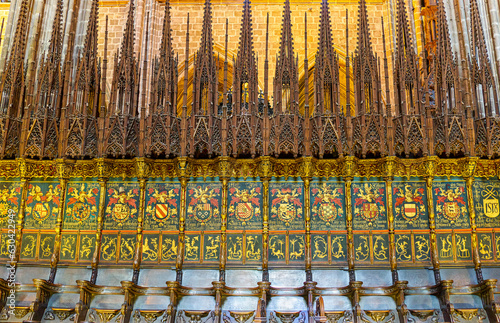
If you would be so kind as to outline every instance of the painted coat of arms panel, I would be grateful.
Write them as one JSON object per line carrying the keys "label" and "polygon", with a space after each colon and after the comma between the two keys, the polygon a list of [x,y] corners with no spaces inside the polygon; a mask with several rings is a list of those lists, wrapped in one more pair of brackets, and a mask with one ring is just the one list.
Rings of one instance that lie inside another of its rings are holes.
{"label": "painted coat of arms panel", "polygon": [[220,230],[221,183],[188,183],[187,190],[186,230],[196,231],[199,230]]}
{"label": "painted coat of arms panel", "polygon": [[230,182],[228,190],[229,191],[228,212],[228,230],[262,230],[262,216],[261,212],[262,204],[262,182]]}
{"label": "painted coat of arms panel", "polygon": [[156,183],[148,183],[146,187],[146,203],[144,225],[144,230],[156,230],[160,229],[166,231],[174,231],[178,230],[180,199],[180,192],[181,188],[180,184],[170,183]]}
{"label": "painted coat of arms panel", "polygon": [[436,217],[436,227],[439,229],[445,229],[468,228],[470,227],[469,215],[467,205],[467,196],[465,183],[461,182],[434,182],[433,187],[433,199]]}
{"label": "painted coat of arms panel", "polygon": [[95,230],[97,225],[97,221],[99,206],[99,196],[100,188],[98,183],[86,182],[69,182],[67,186],[64,223],[63,225],[64,229],[72,229]]}
{"label": "painted coat of arms panel", "polygon": [[104,230],[135,230],[137,226],[137,220],[139,208],[139,188],[138,183],[109,182],[107,186],[106,200],[105,203]]}
{"label": "painted coat of arms panel", "polygon": [[8,228],[9,221],[8,223],[9,217],[16,221],[22,196],[22,188],[20,182],[0,182],[0,228]]}
{"label": "painted coat of arms panel", "polygon": [[28,185],[28,189],[26,201],[25,216],[25,229],[53,229],[57,218],[61,201],[60,202],[61,186],[56,182],[33,182]]}
{"label": "painted coat of arms panel", "polygon": [[386,195],[385,182],[357,182],[352,184],[351,188],[352,192],[353,222],[353,226],[355,230],[361,230],[374,229],[383,230],[387,229]]}
{"label": "painted coat of arms panel", "polygon": [[303,203],[304,199],[303,192],[303,187],[302,183],[290,182],[286,182],[282,183],[270,183],[269,188],[269,199],[270,213],[269,222],[270,230],[304,230],[305,224],[303,213]]}
{"label": "painted coat of arms panel", "polygon": [[311,230],[346,230],[345,217],[345,196],[344,192],[345,190],[344,183],[338,182],[325,182],[323,183],[312,183],[310,189],[310,203],[312,219],[311,220]]}
{"label": "painted coat of arms panel", "polygon": [[475,181],[473,184],[473,195],[476,218],[476,225],[480,228],[500,228],[500,206],[499,202],[500,194],[500,183],[493,181]]}
{"label": "painted coat of arms panel", "polygon": [[395,220],[395,229],[402,230],[427,229],[429,225],[428,220],[426,189],[425,183],[421,182],[393,182],[393,212]]}

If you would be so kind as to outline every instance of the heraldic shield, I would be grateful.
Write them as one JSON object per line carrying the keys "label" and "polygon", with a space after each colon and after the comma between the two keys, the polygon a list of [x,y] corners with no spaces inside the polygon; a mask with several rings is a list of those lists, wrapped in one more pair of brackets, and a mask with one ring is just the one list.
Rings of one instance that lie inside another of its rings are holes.
{"label": "heraldic shield", "polygon": [[168,219],[169,215],[169,208],[167,204],[156,204],[155,209],[154,216],[160,222],[165,220]]}
{"label": "heraldic shield", "polygon": [[334,220],[337,217],[338,213],[337,209],[334,204],[335,203],[321,203],[320,210],[319,214],[320,218],[326,222],[330,222]]}
{"label": "heraldic shield", "polygon": [[443,207],[443,213],[446,218],[451,221],[453,221],[457,219],[460,215],[461,214],[460,207],[457,202],[453,201],[445,201]]}
{"label": "heraldic shield", "polygon": [[33,209],[33,218],[38,221],[42,221],[46,219],[50,214],[50,207],[48,203],[36,203]]}
{"label": "heraldic shield", "polygon": [[407,220],[411,220],[415,219],[418,215],[418,207],[416,203],[410,202],[405,202],[403,205],[403,214],[405,219]]}
{"label": "heraldic shield", "polygon": [[130,209],[128,205],[120,203],[117,203],[113,208],[112,213],[113,219],[114,217],[115,221],[120,223],[126,221],[130,214]]}
{"label": "heraldic shield", "polygon": [[278,218],[286,224],[287,226],[294,220],[296,212],[295,208],[292,204],[288,203],[283,203],[279,205],[278,212]]}
{"label": "heraldic shield", "polygon": [[379,209],[376,203],[365,202],[363,205],[363,209],[362,216],[364,218],[368,221],[372,221],[376,219],[378,217],[379,213]]}
{"label": "heraldic shield", "polygon": [[197,221],[201,223],[205,223],[209,221],[211,218],[213,213],[211,208],[211,204],[209,203],[201,203],[196,206],[195,211],[195,217]]}
{"label": "heraldic shield", "polygon": [[249,220],[253,215],[253,210],[251,202],[239,202],[241,203],[237,203],[236,210],[236,217],[241,221],[245,222]]}
{"label": "heraldic shield", "polygon": [[85,203],[80,202],[76,202],[72,210],[71,216],[76,220],[80,222],[84,221],[85,220],[89,217],[91,213],[90,206]]}

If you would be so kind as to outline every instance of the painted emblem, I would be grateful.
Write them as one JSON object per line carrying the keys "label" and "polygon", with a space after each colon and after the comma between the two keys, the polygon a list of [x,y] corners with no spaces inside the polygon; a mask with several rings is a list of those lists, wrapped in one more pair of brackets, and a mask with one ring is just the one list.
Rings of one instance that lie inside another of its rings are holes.
{"label": "painted emblem", "polygon": [[149,188],[148,194],[149,192],[150,196],[146,210],[147,215],[150,215],[161,227],[169,218],[175,218],[177,214],[177,201],[176,197],[179,192],[179,188],[159,190],[154,188]]}
{"label": "painted emblem", "polygon": [[108,216],[110,216],[120,225],[127,221],[128,218],[133,218],[137,212],[137,201],[134,197],[138,196],[138,189],[132,189],[127,192],[124,187],[120,186],[118,190],[111,188],[108,190],[108,194],[112,196],[109,200],[106,211]]}
{"label": "painted emblem", "polygon": [[252,188],[251,190],[247,189],[239,189],[235,187],[231,187],[229,190],[232,198],[231,199],[228,210],[229,216],[234,216],[245,225],[250,221],[252,217],[260,214],[260,202],[258,197],[261,192],[261,188],[259,187]]}
{"label": "painted emblem", "polygon": [[341,197],[343,194],[343,188],[333,188],[329,185],[327,183],[323,183],[322,187],[311,189],[314,197],[314,202],[312,206],[312,210],[313,216],[317,216],[327,224],[325,225],[331,225],[334,220],[338,217],[341,217],[343,214]]}
{"label": "painted emblem", "polygon": [[74,220],[80,223],[84,221],[89,218],[91,214],[95,214],[97,211],[96,201],[96,197],[100,191],[96,188],[86,190],[84,182],[82,183],[80,189],[73,187],[68,187],[68,192],[71,197],[69,199],[67,203],[67,211],[71,216]]}
{"label": "painted emblem", "polygon": [[494,188],[493,186],[489,185],[481,192],[481,196],[483,197],[483,211],[486,217],[492,218],[496,218],[500,213],[499,202],[498,197],[498,193]]}
{"label": "painted emblem", "polygon": [[395,199],[395,213],[400,216],[406,220],[412,225],[419,219],[421,213],[425,212],[425,206],[423,198],[423,194],[425,193],[424,187],[416,188],[409,184],[405,184],[403,189],[396,187],[393,188],[393,194],[396,198]]}
{"label": "painted emblem", "polygon": [[302,203],[299,197],[302,192],[302,188],[296,188],[292,190],[291,188],[282,188],[280,189],[272,189],[271,191],[273,199],[272,198],[271,212],[271,218],[277,217],[280,221],[284,222],[286,226],[289,226],[292,221],[297,217],[301,217],[302,211]]}
{"label": "painted emblem", "polygon": [[220,194],[220,188],[212,189],[208,186],[204,188],[199,186],[189,191],[189,195],[195,195],[192,197],[188,207],[188,216],[193,217],[198,222],[204,226],[212,217],[216,217],[220,214],[218,209],[219,205],[216,195]]}
{"label": "painted emblem", "polygon": [[355,205],[354,203],[355,211],[355,215],[362,218],[367,221],[369,226],[373,226],[373,224],[379,217],[381,213],[385,211],[384,196],[385,192],[384,188],[374,188],[373,184],[366,183],[361,187],[355,187],[353,191],[355,199]]}
{"label": "painted emblem", "polygon": [[60,185],[52,186],[54,185],[48,185],[48,190],[44,193],[40,186],[31,184],[29,188],[28,196],[26,202],[26,212],[33,217],[33,219],[39,223],[41,223],[47,219],[51,216],[55,216],[59,210],[60,198]]}
{"label": "painted emblem", "polygon": [[461,214],[466,212],[466,206],[463,194],[464,192],[464,188],[460,186],[452,189],[448,183],[444,189],[439,188],[435,188],[435,192],[437,196],[437,202],[436,209],[443,217],[447,219],[453,224],[457,221]]}

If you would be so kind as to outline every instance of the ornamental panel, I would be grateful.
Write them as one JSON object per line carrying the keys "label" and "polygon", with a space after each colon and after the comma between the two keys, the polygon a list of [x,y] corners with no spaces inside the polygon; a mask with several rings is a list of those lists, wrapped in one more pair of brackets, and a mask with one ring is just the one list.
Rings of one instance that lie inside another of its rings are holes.
{"label": "ornamental panel", "polygon": [[228,204],[228,230],[258,230],[262,229],[262,216],[261,212],[262,208],[262,182],[230,182],[228,186],[229,197]]}
{"label": "ornamental panel", "polygon": [[286,182],[280,183],[274,182],[269,185],[270,192],[269,197],[270,214],[269,219],[269,224],[270,230],[305,230],[305,225],[303,211],[304,196],[303,195],[303,182]]}
{"label": "ornamental panel", "polygon": [[475,181],[473,184],[473,195],[476,218],[476,225],[480,228],[500,228],[500,206],[499,202],[500,190],[500,183],[497,181]]}
{"label": "ornamental panel", "polygon": [[310,186],[310,190],[311,225],[311,230],[346,230],[345,217],[345,186],[343,182],[325,182],[321,183],[313,182]]}
{"label": "ornamental panel", "polygon": [[436,217],[436,227],[440,229],[470,228],[470,223],[467,205],[467,194],[465,184],[464,182],[439,182],[435,181],[433,184],[433,199]]}
{"label": "ornamental panel", "polygon": [[188,183],[187,190],[186,230],[220,230],[220,216],[221,194],[222,185],[218,182],[210,183],[199,182],[201,183]]}
{"label": "ornamental panel", "polygon": [[145,215],[144,222],[144,230],[155,230],[174,231],[178,230],[180,199],[180,193],[181,187],[179,183],[161,183],[153,182],[147,184],[146,189]]}
{"label": "ornamental panel", "polygon": [[354,182],[351,187],[353,215],[353,228],[356,230],[366,230],[370,229],[383,230],[387,229],[386,194],[385,182],[369,181],[371,182]]}
{"label": "ornamental panel", "polygon": [[137,226],[137,222],[139,202],[139,187],[138,183],[128,182],[109,182],[107,186],[107,191],[105,203],[104,230],[134,230]]}
{"label": "ornamental panel", "polygon": [[395,220],[394,223],[396,230],[403,230],[426,229],[429,227],[427,206],[426,187],[424,182],[393,182],[392,192],[393,196],[393,212]]}
{"label": "ornamental panel", "polygon": [[65,208],[65,212],[63,228],[68,229],[96,230],[97,225],[97,219],[99,207],[99,197],[100,187],[98,183],[94,182],[74,182],[72,181],[67,183],[67,188]]}

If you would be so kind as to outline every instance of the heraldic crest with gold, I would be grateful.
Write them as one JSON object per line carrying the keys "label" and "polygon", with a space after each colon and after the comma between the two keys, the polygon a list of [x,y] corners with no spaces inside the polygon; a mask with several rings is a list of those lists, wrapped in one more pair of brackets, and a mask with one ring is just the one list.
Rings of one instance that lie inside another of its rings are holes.
{"label": "heraldic crest with gold", "polygon": [[355,229],[387,229],[385,199],[385,184],[380,182],[372,182],[366,183],[353,183],[352,187],[353,207],[354,215],[353,224]]}
{"label": "heraldic crest with gold", "polygon": [[272,183],[270,189],[270,205],[271,209],[270,216],[270,224],[272,230],[283,229],[283,223],[287,229],[295,229],[300,230],[304,229],[303,212],[303,189],[301,184],[295,183],[282,183],[284,184]]}
{"label": "heraldic crest with gold", "polygon": [[113,184],[107,191],[106,218],[105,225],[105,229],[116,229],[116,224],[121,229],[135,229],[138,223],[133,223],[132,219],[136,218],[138,212],[139,190],[134,184]]}
{"label": "heraldic crest with gold", "polygon": [[178,214],[180,186],[175,184],[155,184],[147,185],[146,192],[146,210],[145,227],[147,230],[151,230],[159,228],[170,230],[177,230],[178,226]]}
{"label": "heraldic crest with gold", "polygon": [[188,197],[187,220],[187,225],[190,230],[190,227],[195,228],[200,226],[206,228],[219,229],[220,227],[219,215],[220,195],[221,190],[219,186],[207,184],[194,184],[194,183],[188,186]]}
{"label": "heraldic crest with gold", "polygon": [[436,214],[436,224],[439,229],[465,228],[469,228],[469,219],[466,202],[467,198],[464,183],[454,182],[449,182],[445,183],[434,183],[433,190],[433,195]]}
{"label": "heraldic crest with gold", "polygon": [[426,229],[428,226],[428,218],[426,208],[425,183],[411,182],[402,183],[395,182],[393,186],[395,225],[397,229]]}
{"label": "heraldic crest with gold", "polygon": [[316,184],[311,187],[311,196],[313,223],[312,222],[313,229],[321,229],[325,226],[340,230],[345,230],[344,211],[344,183],[324,183],[322,184]]}
{"label": "heraldic crest with gold", "polygon": [[37,183],[29,184],[26,202],[26,222],[25,227],[34,229],[53,228],[53,224],[55,223],[59,209],[60,203],[60,196],[61,186],[55,182],[53,183]]}
{"label": "heraldic crest with gold", "polygon": [[229,222],[228,224],[230,229],[256,229],[258,230],[262,228],[261,220],[262,188],[260,183],[230,183],[232,184],[229,188],[229,201],[228,212]]}
{"label": "heraldic crest with gold", "polygon": [[68,186],[66,198],[66,208],[64,225],[65,229],[72,228],[79,228],[90,229],[91,224],[95,224],[98,212],[99,190],[99,185],[96,183],[70,183]]}
{"label": "heraldic crest with gold", "polygon": [[0,194],[0,225],[4,224],[8,221],[9,217],[9,210],[13,210],[17,214],[19,206],[19,201],[21,197],[22,188],[19,183],[14,183],[1,183]]}

